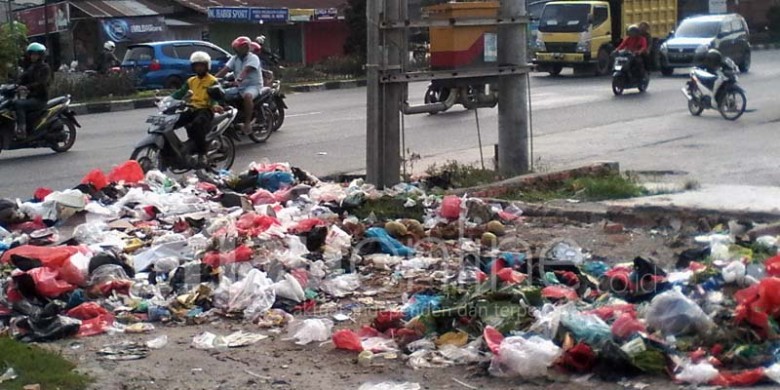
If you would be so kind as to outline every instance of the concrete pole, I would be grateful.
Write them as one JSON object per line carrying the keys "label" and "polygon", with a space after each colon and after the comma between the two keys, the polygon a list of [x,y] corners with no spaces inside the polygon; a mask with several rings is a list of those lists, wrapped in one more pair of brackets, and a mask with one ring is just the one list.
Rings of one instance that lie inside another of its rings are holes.
{"label": "concrete pole", "polygon": [[[400,182],[401,170],[400,119],[404,89],[404,83],[384,83],[382,87],[383,91],[383,110],[382,114],[383,136],[383,155],[382,178],[379,184],[383,187],[390,187]],[[404,31],[400,29],[384,30],[385,41],[383,45],[386,55],[387,62],[385,70],[393,72],[403,72],[403,59],[405,55]],[[385,0],[385,21],[395,23],[401,20],[401,0]]]}
{"label": "concrete pole", "polygon": [[366,154],[367,182],[378,184],[381,177],[381,165],[382,161],[380,135],[380,119],[381,107],[379,76],[379,67],[382,60],[381,50],[379,46],[380,38],[379,24],[380,12],[379,5],[381,0],[367,0],[366,8],[367,18],[367,62],[366,66],[367,84],[367,118],[366,127],[367,141]]}
{"label": "concrete pole", "polygon": [[[529,106],[528,83],[525,73],[512,75],[500,76],[499,87],[498,117],[499,169],[504,176],[511,176],[528,172],[530,167],[529,142]],[[509,24],[498,26],[498,60],[500,65],[508,65],[523,66],[527,64],[526,54],[527,44],[526,29],[524,25]],[[526,15],[525,0],[501,0],[500,11],[500,16],[506,20],[520,17]]]}

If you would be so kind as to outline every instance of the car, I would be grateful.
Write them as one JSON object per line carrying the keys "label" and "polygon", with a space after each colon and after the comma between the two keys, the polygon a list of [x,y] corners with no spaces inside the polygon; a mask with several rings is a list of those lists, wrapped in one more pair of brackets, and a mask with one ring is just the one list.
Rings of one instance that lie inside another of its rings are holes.
{"label": "car", "polygon": [[210,55],[212,59],[211,72],[215,73],[225,65],[231,56],[228,52],[213,44],[202,41],[166,41],[137,44],[129,46],[121,65],[124,70],[138,71],[138,89],[179,89],[187,79],[193,75],[189,61],[190,55],[196,51],[204,51]]}
{"label": "car", "polygon": [[675,68],[682,68],[694,66],[695,51],[701,47],[718,49],[724,56],[732,59],[739,67],[742,72],[746,72],[750,69],[751,61],[751,47],[749,41],[749,31],[747,23],[743,17],[737,14],[726,14],[689,17],[683,20],[667,41],[663,43],[660,49],[661,53],[661,68],[662,74],[668,76],[673,74]]}

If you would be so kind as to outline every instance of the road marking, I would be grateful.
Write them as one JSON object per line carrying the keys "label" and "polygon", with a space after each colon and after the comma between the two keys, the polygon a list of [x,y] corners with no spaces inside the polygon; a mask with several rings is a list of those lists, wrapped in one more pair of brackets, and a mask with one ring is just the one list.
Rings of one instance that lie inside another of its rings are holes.
{"label": "road marking", "polygon": [[308,112],[310,113],[306,113],[287,115],[286,117],[290,118],[291,117],[297,117],[315,115],[322,114],[322,112]]}

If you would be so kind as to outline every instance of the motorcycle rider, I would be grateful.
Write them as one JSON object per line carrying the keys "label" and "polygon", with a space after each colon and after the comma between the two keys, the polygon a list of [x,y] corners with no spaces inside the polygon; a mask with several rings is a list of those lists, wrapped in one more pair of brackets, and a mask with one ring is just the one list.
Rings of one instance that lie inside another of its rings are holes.
{"label": "motorcycle rider", "polygon": [[619,52],[622,50],[627,50],[634,54],[634,57],[632,61],[632,66],[641,79],[646,78],[646,73],[644,63],[642,60],[642,55],[648,51],[648,44],[645,38],[641,34],[640,28],[636,25],[631,25],[628,29],[628,35],[615,50],[615,52]]}
{"label": "motorcycle rider", "polygon": [[211,65],[211,57],[203,51],[195,51],[190,57],[190,63],[195,76],[190,77],[182,87],[171,95],[172,98],[179,100],[185,97],[189,91],[193,91],[189,103],[190,109],[182,113],[176,127],[184,125],[187,130],[188,137],[194,141],[197,155],[197,167],[208,167],[207,151],[208,147],[206,136],[210,130],[215,112],[222,112],[222,108],[208,94],[208,88],[218,84],[217,78],[209,73]]}
{"label": "motorcycle rider", "polygon": [[101,74],[106,74],[112,67],[116,66],[120,63],[115,54],[116,46],[114,42],[110,41],[106,41],[103,46],[103,50],[98,57],[96,64],[96,71]]}
{"label": "motorcycle rider", "polygon": [[27,114],[30,112],[39,111],[44,108],[48,100],[48,89],[51,76],[51,70],[48,64],[44,60],[44,56],[46,52],[46,47],[39,43],[32,43],[27,46],[25,59],[23,61],[26,67],[19,80],[19,93],[27,92],[27,96],[14,101],[17,125],[16,130],[16,134],[19,139],[23,139],[27,138]]}
{"label": "motorcycle rider", "polygon": [[[217,78],[224,77],[231,69],[236,76],[236,86],[225,91],[227,99],[234,99],[240,96],[243,101],[244,122],[243,131],[246,134],[251,133],[251,124],[253,117],[254,99],[258,96],[263,85],[261,74],[262,68],[259,58],[254,54],[250,52],[251,39],[245,36],[240,36],[233,41],[231,46],[236,53],[216,75]],[[262,121],[262,109],[259,113],[261,117],[257,119]]]}

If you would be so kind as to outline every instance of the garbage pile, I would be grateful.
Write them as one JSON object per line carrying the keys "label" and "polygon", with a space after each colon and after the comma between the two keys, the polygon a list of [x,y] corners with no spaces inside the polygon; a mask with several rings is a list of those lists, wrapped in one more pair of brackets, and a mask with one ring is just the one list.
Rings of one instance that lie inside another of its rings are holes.
{"label": "garbage pile", "polygon": [[[145,174],[132,160],[107,173],[92,170],[76,188],[59,192],[40,188],[29,201],[0,200],[0,329],[23,341],[45,341],[110,333],[159,333],[148,342],[110,345],[98,352],[104,359],[135,360],[166,346],[165,324],[200,324],[227,317],[259,329],[280,329],[285,339],[298,344],[321,343],[356,354],[359,365],[370,366],[387,359],[402,359],[414,370],[467,364],[482,366],[493,376],[531,379],[557,373],[594,374],[607,381],[642,375],[666,376],[680,383],[738,386],[780,380],[780,344],[777,340],[780,311],[780,260],[777,237],[763,236],[753,240],[727,227],[698,236],[693,247],[681,253],[674,269],[663,269],[654,258],[640,256],[627,263],[610,264],[565,240],[541,250],[523,246],[521,210],[510,203],[493,203],[473,198],[438,195],[406,183],[381,192],[357,179],[350,183],[324,182],[288,164],[252,164],[246,172],[175,180],[156,171]],[[207,332],[195,336],[192,347],[203,349],[249,346],[269,336],[241,331],[226,336]],[[357,330],[348,326],[350,319],[365,320]]]}

